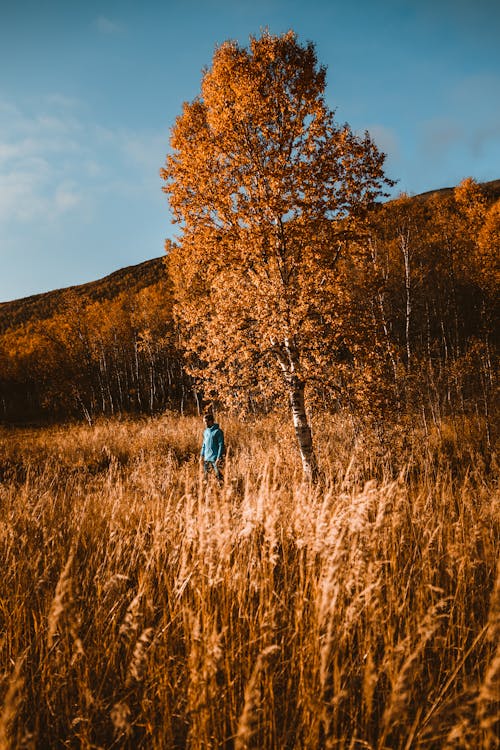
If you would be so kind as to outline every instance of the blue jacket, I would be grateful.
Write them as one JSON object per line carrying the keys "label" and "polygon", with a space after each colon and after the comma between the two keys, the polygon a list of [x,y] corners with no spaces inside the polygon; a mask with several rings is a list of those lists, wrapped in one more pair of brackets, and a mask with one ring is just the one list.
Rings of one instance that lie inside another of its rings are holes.
{"label": "blue jacket", "polygon": [[203,441],[200,454],[205,461],[214,462],[222,457],[224,452],[224,433],[216,422],[209,427],[205,428],[203,435]]}

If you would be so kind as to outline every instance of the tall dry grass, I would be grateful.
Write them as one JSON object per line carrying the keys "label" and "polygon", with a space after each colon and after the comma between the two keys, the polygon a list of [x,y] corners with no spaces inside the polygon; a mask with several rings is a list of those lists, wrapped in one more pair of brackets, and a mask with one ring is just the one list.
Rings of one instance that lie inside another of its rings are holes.
{"label": "tall dry grass", "polygon": [[271,418],[248,423],[222,419],[229,445],[224,486],[203,482],[197,459],[200,425],[197,419],[170,415],[151,421],[102,421],[93,427],[72,426],[34,431],[3,431],[0,446],[0,699],[0,748],[222,748],[274,750],[454,748],[494,748],[498,730],[499,654],[498,650],[500,585],[498,577],[499,500],[494,461],[486,455],[480,428],[470,421],[441,424],[426,433],[416,427],[366,428],[336,416],[319,418],[314,429],[324,480],[317,488],[304,484],[289,426]]}

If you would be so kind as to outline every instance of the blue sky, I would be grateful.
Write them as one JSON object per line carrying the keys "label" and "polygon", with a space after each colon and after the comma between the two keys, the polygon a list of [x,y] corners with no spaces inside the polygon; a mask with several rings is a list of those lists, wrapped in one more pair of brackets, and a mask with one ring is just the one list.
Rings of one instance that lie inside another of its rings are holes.
{"label": "blue sky", "polygon": [[302,41],[313,40],[320,62],[328,67],[327,100],[341,122],[347,121],[355,131],[367,129],[387,155],[387,174],[399,181],[396,190],[414,193],[455,184],[468,175],[482,182],[500,178],[500,5],[497,0],[195,0],[36,0],[0,0],[0,302],[96,279],[119,268],[162,255],[164,239],[175,236],[158,172],[168,151],[169,131],[184,102],[198,94],[202,68],[209,65],[215,45],[231,37],[243,44],[266,27],[274,34],[293,28]]}

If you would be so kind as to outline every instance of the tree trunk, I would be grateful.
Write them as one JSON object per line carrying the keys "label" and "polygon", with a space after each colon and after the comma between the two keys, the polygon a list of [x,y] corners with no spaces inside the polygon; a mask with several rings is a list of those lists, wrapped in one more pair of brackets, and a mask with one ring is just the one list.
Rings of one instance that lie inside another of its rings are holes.
{"label": "tree trunk", "polygon": [[295,432],[300,452],[304,474],[309,479],[313,481],[317,480],[318,469],[312,441],[312,434],[305,410],[305,399],[304,397],[305,385],[297,376],[292,374],[287,379],[290,405]]}
{"label": "tree trunk", "polygon": [[316,481],[318,477],[318,468],[312,440],[312,434],[305,408],[305,383],[297,373],[299,366],[299,355],[295,346],[287,339],[282,345],[271,340],[272,347],[283,374],[286,385],[295,432],[301,457],[304,475],[309,481]]}
{"label": "tree trunk", "polygon": [[404,260],[405,278],[405,300],[406,304],[405,315],[405,336],[407,365],[407,372],[410,373],[411,367],[411,357],[410,330],[412,309],[410,263],[410,234],[408,229],[405,234],[400,234],[400,245]]}

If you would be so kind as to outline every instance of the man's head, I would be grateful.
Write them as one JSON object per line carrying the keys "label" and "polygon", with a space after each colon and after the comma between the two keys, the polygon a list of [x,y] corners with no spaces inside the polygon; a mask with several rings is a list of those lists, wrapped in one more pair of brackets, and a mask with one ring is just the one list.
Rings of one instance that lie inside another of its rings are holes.
{"label": "man's head", "polygon": [[213,425],[214,423],[214,417],[212,413],[208,412],[204,415],[204,421],[206,426],[209,427]]}

